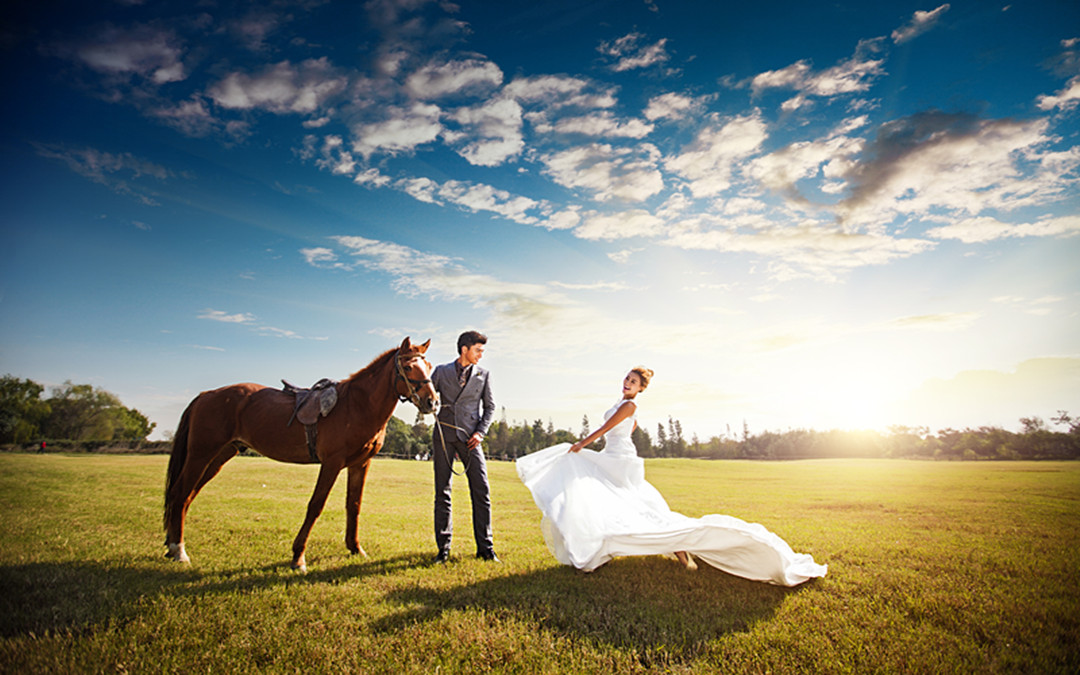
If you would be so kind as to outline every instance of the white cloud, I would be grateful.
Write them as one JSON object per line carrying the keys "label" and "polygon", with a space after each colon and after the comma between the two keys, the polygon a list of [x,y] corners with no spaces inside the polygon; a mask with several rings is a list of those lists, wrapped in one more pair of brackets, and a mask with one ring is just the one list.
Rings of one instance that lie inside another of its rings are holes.
{"label": "white cloud", "polygon": [[733,168],[758,150],[766,138],[766,128],[759,112],[755,111],[747,115],[728,119],[722,118],[715,114],[711,115],[694,140],[679,153],[664,160],[664,167],[688,181],[689,186],[695,197],[713,196],[729,188],[731,184]]}
{"label": "white cloud", "polygon": [[159,204],[148,189],[134,182],[146,176],[162,181],[174,176],[173,172],[163,166],[140,158],[128,153],[110,153],[91,148],[71,148],[57,145],[33,144],[37,154],[43,157],[62,162],[71,170],[89,180],[107,187],[115,192],[133,197],[148,205],[155,206]]}
{"label": "white cloud", "polygon": [[614,138],[631,138],[638,139],[643,138],[653,131],[653,126],[636,119],[619,120],[609,111],[601,111],[587,115],[562,118],[553,123],[547,123],[544,119],[537,118],[537,122],[534,126],[537,132],[542,133],[577,134],[591,136]]}
{"label": "white cloud", "polygon": [[643,114],[646,119],[650,121],[665,119],[677,120],[683,118],[704,106],[706,97],[695,98],[675,93],[669,92],[650,99]]}
{"label": "white cloud", "polygon": [[763,72],[754,77],[751,82],[751,87],[755,95],[765,90],[773,88],[798,89],[804,85],[811,70],[811,66],[808,61],[802,60],[779,70]]}
{"label": "white cloud", "polygon": [[952,224],[931,229],[925,234],[938,239],[955,239],[967,243],[982,243],[1007,238],[1040,237],[1070,237],[1080,235],[1080,216],[1051,217],[1032,223],[1005,223],[991,217],[968,218]]}
{"label": "white cloud", "polygon": [[833,225],[805,221],[794,225],[760,225],[748,233],[727,227],[690,227],[674,230],[662,243],[684,249],[747,253],[765,256],[776,261],[772,269],[772,277],[783,280],[807,277],[836,282],[838,272],[864,266],[883,264],[930,250],[936,244],[927,240],[912,238],[897,238],[875,233],[855,233]]}
{"label": "white cloud", "polygon": [[422,202],[441,205],[450,204],[474,213],[489,213],[520,224],[539,226],[551,229],[567,229],[575,226],[579,220],[576,207],[568,207],[558,211],[548,201],[536,200],[509,192],[486,184],[467,181],[451,180],[440,183],[426,177],[411,177],[394,180],[373,168],[359,173],[353,178],[356,184],[371,187],[392,187]]}
{"label": "white cloud", "polygon": [[871,58],[873,54],[880,50],[879,40],[864,40],[859,43],[853,56],[824,71],[814,72],[809,62],[804,59],[779,70],[760,73],[751,80],[751,88],[755,96],[769,89],[791,89],[801,92],[801,96],[788,100],[784,105],[786,110],[795,110],[807,104],[806,96],[829,97],[867,91],[878,77],[884,73],[883,60]]}
{"label": "white cloud", "polygon": [[443,183],[434,193],[441,199],[474,212],[490,212],[522,224],[537,224],[537,218],[528,213],[541,205],[533,199],[515,195],[488,185],[452,180]]}
{"label": "white cloud", "polygon": [[[336,175],[351,175],[356,169],[357,163],[350,152],[346,148],[342,137],[331,134],[319,139],[312,135],[305,136],[303,147],[299,153],[302,158],[309,160],[314,159],[317,167],[327,170]],[[359,176],[354,180],[361,183]]]}
{"label": "white cloud", "polygon": [[518,102],[510,98],[495,98],[475,107],[458,109],[448,115],[449,119],[461,125],[463,135],[457,142],[451,144],[456,146],[459,154],[472,164],[478,166],[497,166],[521,154],[525,144],[522,132],[522,109]]}
{"label": "white cloud", "polygon": [[254,323],[255,319],[254,315],[247,313],[228,314],[228,313],[220,310],[206,309],[197,318],[227,323],[248,324]]}
{"label": "white cloud", "polygon": [[194,96],[190,99],[173,104],[164,104],[150,109],[149,114],[166,124],[189,136],[200,137],[225,127],[210,111],[201,97]]}
{"label": "white cloud", "polygon": [[405,88],[412,96],[421,99],[433,99],[462,93],[485,94],[502,84],[503,72],[491,61],[476,59],[467,59],[442,63],[431,63],[413,73],[406,79]]}
{"label": "white cloud", "polygon": [[594,213],[589,214],[585,217],[584,221],[575,231],[576,236],[584,239],[595,240],[614,240],[641,236],[652,237],[659,235],[664,231],[665,223],[662,219],[645,210],[632,210],[622,212],[606,214]]}
{"label": "white cloud", "polygon": [[[196,318],[225,323],[229,323],[247,326],[251,330],[260,335],[274,337],[283,337],[293,339],[309,339],[323,340],[327,338],[306,338],[293,331],[260,324],[254,315],[245,312],[232,314],[219,310],[206,309]],[[333,252],[326,249],[305,249],[302,253],[310,264],[321,267],[343,267],[339,264],[326,265],[327,260],[334,257]]]}
{"label": "white cloud", "polygon": [[859,153],[863,147],[862,139],[836,136],[819,141],[807,142],[796,142],[777,151],[751,161],[747,166],[746,173],[771,190],[793,197],[797,195],[796,183],[800,180],[816,177],[825,165],[825,175],[831,173],[829,164],[847,166],[849,158]]}
{"label": "white cloud", "polygon": [[630,249],[624,249],[609,253],[607,258],[618,264],[625,264],[632,258],[634,254],[640,252],[645,249],[637,248],[632,248]]}
{"label": "white cloud", "polygon": [[[850,165],[842,175],[848,182],[852,194],[838,205],[837,212],[847,223],[868,224],[888,222],[897,214],[927,215],[935,208],[956,214],[977,214],[990,209],[1013,209],[1054,199],[1071,179],[1060,169],[1077,166],[1080,155],[1069,153],[1039,156],[1035,150],[1050,141],[1047,135],[1048,120],[980,120],[973,116],[930,111],[888,123],[879,128],[876,138],[866,147],[866,157]],[[1033,161],[1036,170],[1026,178],[1020,164]]]}
{"label": "white cloud", "polygon": [[617,72],[649,67],[670,60],[665,48],[668,39],[662,39],[652,44],[640,44],[645,36],[639,33],[631,33],[611,42],[604,42],[596,49],[601,53],[616,60],[611,69]]}
{"label": "white cloud", "polygon": [[545,166],[544,172],[560,185],[572,188],[583,188],[593,193],[598,201],[620,200],[641,201],[663,190],[663,178],[657,167],[659,153],[655,147],[649,144],[642,144],[634,148],[619,148],[606,144],[589,144],[546,155],[540,158]]}
{"label": "white cloud", "polygon": [[348,82],[346,77],[339,75],[324,56],[319,59],[310,59],[296,65],[286,61],[270,66],[255,75],[239,72],[231,73],[208,89],[207,93],[217,104],[229,109],[262,109],[281,114],[290,113],[312,113],[321,108],[329,98],[343,92]]}
{"label": "white cloud", "polygon": [[487,275],[473,273],[450,257],[427,253],[394,243],[353,236],[337,236],[331,238],[345,249],[363,267],[390,275],[392,287],[400,293],[410,296],[426,296],[433,299],[467,302],[473,306],[491,311],[499,323],[520,327],[542,325],[558,320],[559,316],[570,304],[566,298],[543,285],[502,281]]}
{"label": "white cloud", "polygon": [[1065,87],[1054,95],[1043,95],[1039,96],[1036,102],[1037,106],[1040,110],[1048,111],[1058,108],[1062,110],[1071,110],[1080,105],[1080,76],[1076,76],[1069,80]]}
{"label": "white cloud", "polygon": [[180,81],[186,78],[186,72],[182,60],[184,50],[183,43],[175,32],[144,25],[121,27],[109,25],[101,29],[97,34],[81,43],[61,46],[60,50],[63,55],[76,59],[97,72],[111,76],[122,76],[137,75],[156,85]]}
{"label": "white cloud", "polygon": [[418,146],[426,144],[436,140],[443,129],[440,119],[441,112],[438,106],[417,102],[406,108],[387,107],[383,112],[387,118],[377,122],[356,124],[351,128],[354,138],[352,146],[355,151],[368,158],[377,151],[387,152],[392,154],[412,151]]}
{"label": "white cloud", "polygon": [[281,28],[283,21],[288,19],[289,15],[280,15],[265,9],[256,9],[239,18],[227,22],[227,27],[230,33],[242,43],[244,47],[254,52],[265,52],[268,48],[267,39]]}
{"label": "white cloud", "polygon": [[899,317],[884,323],[881,327],[885,329],[912,330],[943,332],[955,332],[967,330],[981,316],[976,312],[953,312]]}
{"label": "white cloud", "polygon": [[545,75],[532,77],[516,78],[505,86],[502,93],[519,101],[526,105],[537,106],[545,110],[554,111],[569,108],[577,108],[589,110],[610,108],[616,105],[617,101],[614,94],[614,87],[601,85],[579,78],[554,75]]}
{"label": "white cloud", "polygon": [[564,288],[568,290],[614,292],[628,290],[629,286],[620,282],[597,282],[586,284],[576,284],[553,281],[550,285],[560,288]]}
{"label": "white cloud", "polygon": [[391,178],[382,174],[377,168],[370,168],[358,173],[354,178],[354,184],[372,187],[387,187],[392,183]]}
{"label": "white cloud", "polygon": [[943,14],[950,9],[950,5],[946,3],[930,11],[915,11],[910,22],[904,26],[893,31],[891,36],[895,44],[900,44],[908,41],[926,32],[934,27]]}
{"label": "white cloud", "polygon": [[324,266],[331,265],[337,262],[338,258],[337,254],[331,249],[323,247],[318,247],[314,248],[300,249],[301,254],[309,265],[326,267]]}
{"label": "white cloud", "polygon": [[560,229],[570,229],[575,227],[581,222],[580,208],[574,205],[571,205],[560,210],[547,213],[543,221],[543,226],[551,230]]}

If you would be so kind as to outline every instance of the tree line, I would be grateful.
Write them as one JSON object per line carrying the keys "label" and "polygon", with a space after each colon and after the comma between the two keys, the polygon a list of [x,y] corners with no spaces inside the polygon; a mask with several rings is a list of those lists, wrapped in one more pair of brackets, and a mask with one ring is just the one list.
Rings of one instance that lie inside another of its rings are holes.
{"label": "tree line", "polygon": [[[1038,417],[1021,418],[1021,432],[988,426],[960,430],[948,428],[931,433],[928,428],[895,426],[886,432],[794,429],[780,432],[768,431],[752,434],[744,422],[740,436],[730,432],[701,441],[696,434],[686,439],[680,420],[670,417],[651,431],[639,425],[631,436],[639,456],[720,459],[909,458],[963,460],[1080,459],[1080,419],[1061,411],[1049,421],[1060,431]],[[45,387],[31,380],[6,375],[0,379],[0,444],[35,444],[44,440],[78,442],[89,448],[101,448],[105,442],[143,442],[156,426],[137,410],[123,406],[116,395],[88,384],[63,383],[43,399]],[[585,415],[577,432],[555,428],[552,421],[508,422],[504,408],[500,419],[492,424],[485,440],[485,454],[495,460],[510,460],[559,443],[573,442],[590,434],[590,419]],[[431,458],[433,426],[419,414],[412,425],[392,415],[381,455],[402,458]],[[169,452],[170,444],[153,442],[151,451]],[[589,447],[602,449],[602,440]]]}
{"label": "tree line", "polygon": [[[633,431],[632,438],[639,457],[678,457],[712,459],[758,459],[781,460],[835,458],[918,458],[952,460],[1009,460],[1080,459],[1080,420],[1060,410],[1050,421],[1065,430],[1054,430],[1040,417],[1021,418],[1022,431],[1016,432],[990,426],[959,430],[948,428],[932,433],[925,427],[893,426],[887,432],[834,430],[824,431],[801,429],[778,432],[768,431],[752,434],[744,423],[740,437],[729,433],[702,441],[695,435],[686,439],[680,421],[670,416],[667,423],[658,423],[654,434],[640,426]],[[590,434],[588,417],[583,417],[581,429],[576,433],[563,429],[555,429],[551,421],[507,422],[503,411],[502,419],[492,424],[485,440],[485,455],[493,459],[510,460],[555,444],[575,441]],[[427,459],[432,451],[432,426],[419,415],[412,426],[396,417],[391,417],[382,454],[386,456]],[[588,447],[602,449],[602,440]]]}
{"label": "tree line", "polygon": [[69,380],[61,386],[53,387],[49,397],[41,398],[46,387],[34,381],[6,375],[0,378],[0,443],[24,444],[52,440],[87,441],[144,441],[157,425],[136,409],[125,407],[116,395],[88,384],[74,384]]}

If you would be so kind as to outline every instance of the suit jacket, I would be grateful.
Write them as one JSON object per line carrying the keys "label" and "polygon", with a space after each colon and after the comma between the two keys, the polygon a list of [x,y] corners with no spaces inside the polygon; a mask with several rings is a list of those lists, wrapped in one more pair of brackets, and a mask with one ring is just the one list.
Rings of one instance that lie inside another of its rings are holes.
{"label": "suit jacket", "polygon": [[443,427],[444,434],[456,433],[459,440],[465,442],[475,433],[486,434],[494,418],[495,406],[490,384],[490,372],[477,365],[473,365],[471,375],[463,390],[459,384],[454,362],[436,366],[432,374],[432,382],[440,397],[441,406],[438,416],[439,420],[459,428]]}

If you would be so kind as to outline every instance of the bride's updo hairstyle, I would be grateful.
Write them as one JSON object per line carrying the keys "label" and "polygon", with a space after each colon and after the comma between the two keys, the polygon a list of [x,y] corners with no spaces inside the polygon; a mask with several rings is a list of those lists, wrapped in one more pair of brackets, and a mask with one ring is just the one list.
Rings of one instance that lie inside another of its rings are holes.
{"label": "bride's updo hairstyle", "polygon": [[629,371],[638,375],[641,381],[641,390],[643,391],[647,388],[654,373],[652,370],[642,366],[636,366]]}

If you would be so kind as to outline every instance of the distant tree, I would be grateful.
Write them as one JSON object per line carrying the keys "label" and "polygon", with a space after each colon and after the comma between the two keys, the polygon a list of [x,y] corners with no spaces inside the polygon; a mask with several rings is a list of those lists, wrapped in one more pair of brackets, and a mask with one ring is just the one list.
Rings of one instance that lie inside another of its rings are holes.
{"label": "distant tree", "polygon": [[411,435],[413,443],[413,456],[417,455],[430,457],[433,445],[432,434],[432,427],[428,425],[423,414],[418,412],[411,429]]}
{"label": "distant tree", "polygon": [[44,434],[52,438],[76,440],[112,440],[115,432],[115,410],[122,407],[120,400],[114,394],[88,384],[72,384],[69,379],[63,386],[54,388],[48,402],[52,410],[43,427]]}
{"label": "distant tree", "polygon": [[25,443],[33,440],[41,435],[41,425],[48,417],[51,409],[48,403],[40,398],[45,387],[28,379],[19,379],[6,374],[0,381],[0,443]]}
{"label": "distant tree", "polygon": [[1080,435],[1080,418],[1072,418],[1067,411],[1059,410],[1058,412],[1058,416],[1050,419],[1058,425],[1063,425],[1068,427],[1068,433],[1076,435]]}
{"label": "distant tree", "polygon": [[1023,429],[1023,433],[1030,434],[1047,429],[1045,422],[1038,416],[1020,418]]}
{"label": "distant tree", "polygon": [[668,437],[666,432],[662,423],[658,423],[657,428],[657,445],[656,456],[664,457],[668,456],[669,448]]}
{"label": "distant tree", "polygon": [[532,431],[533,441],[538,449],[549,445],[548,440],[549,436],[541,419],[536,419],[532,426]]}
{"label": "distant tree", "polygon": [[636,426],[631,435],[631,439],[635,447],[638,457],[650,457],[654,456],[655,452],[652,446],[652,442],[647,431],[642,426]]}
{"label": "distant tree", "polygon": [[685,440],[683,436],[682,427],[680,421],[669,416],[669,429],[668,438],[669,448],[667,454],[669,456],[685,456],[687,448]]}
{"label": "distant tree", "polygon": [[150,422],[148,418],[137,410],[120,406],[112,411],[114,428],[113,439],[118,440],[133,440],[140,441],[146,439],[156,426],[156,423]]}

